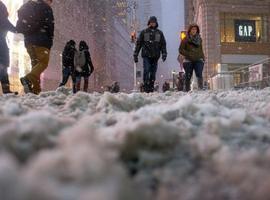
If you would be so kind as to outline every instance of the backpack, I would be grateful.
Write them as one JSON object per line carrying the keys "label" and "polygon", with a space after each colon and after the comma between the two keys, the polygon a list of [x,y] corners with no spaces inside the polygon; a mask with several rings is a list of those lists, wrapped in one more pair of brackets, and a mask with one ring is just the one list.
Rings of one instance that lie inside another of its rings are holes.
{"label": "backpack", "polygon": [[23,5],[21,7],[18,11],[18,20],[16,26],[18,32],[23,34],[26,35],[32,34],[38,32],[41,26],[41,16],[39,15],[38,8],[39,4],[38,3],[31,0],[29,1]]}
{"label": "backpack", "polygon": [[85,51],[77,51],[75,54],[74,61],[74,65],[76,70],[80,72],[81,72],[83,67],[85,66],[86,62],[86,60]]}

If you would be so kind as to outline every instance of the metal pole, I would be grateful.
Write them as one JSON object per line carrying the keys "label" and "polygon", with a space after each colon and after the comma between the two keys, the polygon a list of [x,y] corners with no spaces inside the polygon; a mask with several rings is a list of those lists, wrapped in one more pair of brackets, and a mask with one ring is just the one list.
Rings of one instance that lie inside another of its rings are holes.
{"label": "metal pole", "polygon": [[136,92],[137,90],[137,63],[134,62],[134,86],[133,91]]}
{"label": "metal pole", "polygon": [[175,74],[173,72],[173,91],[175,87]]}
{"label": "metal pole", "polygon": [[[133,5],[132,6],[133,10],[132,15],[133,20],[132,21],[134,30],[137,35],[137,26],[136,22],[137,24],[136,13],[136,8],[137,6],[136,1],[133,1]],[[134,62],[134,81],[133,92],[137,92],[138,91],[137,86],[137,63]],[[136,41],[134,41],[134,49],[133,49],[135,52],[136,45]]]}

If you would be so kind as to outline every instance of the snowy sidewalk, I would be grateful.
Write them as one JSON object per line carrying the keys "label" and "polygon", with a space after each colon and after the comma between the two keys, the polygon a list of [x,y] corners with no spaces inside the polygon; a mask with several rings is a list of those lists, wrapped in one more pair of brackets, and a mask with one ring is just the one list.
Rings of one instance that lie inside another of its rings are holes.
{"label": "snowy sidewalk", "polygon": [[266,200],[270,195],[270,177],[269,173],[270,155],[270,87],[260,91],[252,90],[245,90],[221,92],[209,92],[150,94],[94,94],[78,93],[74,95],[69,95],[69,90],[63,88],[55,92],[43,93],[39,96],[32,95],[20,96],[0,96],[0,194],[1,200],[125,200],[142,200],[146,199],[165,200],[169,199],[178,200],[231,200]]}

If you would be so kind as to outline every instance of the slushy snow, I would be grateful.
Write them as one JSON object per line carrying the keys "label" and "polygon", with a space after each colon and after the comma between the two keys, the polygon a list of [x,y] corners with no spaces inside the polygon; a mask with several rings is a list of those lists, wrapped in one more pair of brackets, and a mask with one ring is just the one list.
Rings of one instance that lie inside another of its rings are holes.
{"label": "slushy snow", "polygon": [[39,96],[29,94],[24,96],[0,96],[0,200],[139,200],[240,200],[268,200],[270,195],[270,88],[259,90],[248,89],[244,90],[194,92],[186,93],[123,94],[97,93],[89,94],[81,92],[71,96],[71,91],[65,88],[61,88],[56,91],[43,93]]}

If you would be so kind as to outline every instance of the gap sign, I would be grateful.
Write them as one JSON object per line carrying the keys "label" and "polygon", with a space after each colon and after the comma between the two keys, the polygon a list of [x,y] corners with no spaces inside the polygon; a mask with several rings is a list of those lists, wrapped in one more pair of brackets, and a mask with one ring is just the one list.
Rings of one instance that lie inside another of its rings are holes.
{"label": "gap sign", "polygon": [[236,20],[234,21],[235,25],[235,41],[238,42],[256,42],[256,21],[254,20]]}

